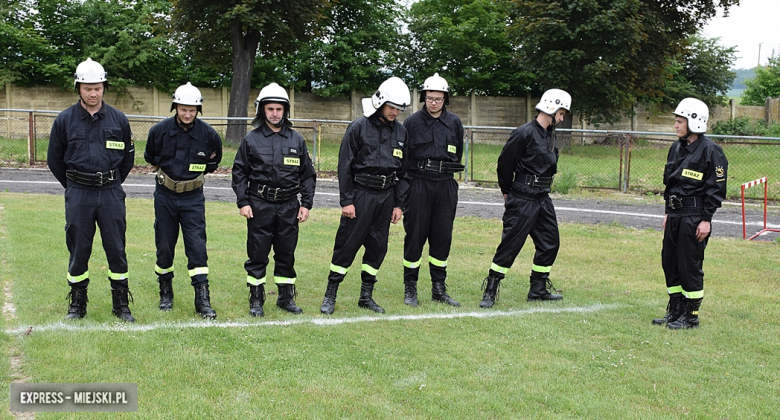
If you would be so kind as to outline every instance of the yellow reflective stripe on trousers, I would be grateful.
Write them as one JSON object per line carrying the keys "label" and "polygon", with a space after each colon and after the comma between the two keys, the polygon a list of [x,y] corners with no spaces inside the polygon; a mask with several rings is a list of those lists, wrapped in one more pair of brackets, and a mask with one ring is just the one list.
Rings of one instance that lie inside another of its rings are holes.
{"label": "yellow reflective stripe on trousers", "polygon": [[675,286],[667,288],[667,290],[668,294],[683,293],[683,290],[681,286]]}
{"label": "yellow reflective stripe on trousers", "polygon": [[492,263],[490,269],[494,271],[503,274],[507,274],[505,273],[509,270],[508,266],[507,268],[496,265],[498,264]]}
{"label": "yellow reflective stripe on trousers", "polygon": [[129,274],[128,272],[122,273],[114,273],[110,271],[108,273],[108,277],[112,280],[125,280],[129,278]]}
{"label": "yellow reflective stripe on trousers", "polygon": [[196,268],[189,270],[188,271],[190,277],[192,277],[196,275],[205,274],[209,274],[209,268],[207,267],[196,267]]}
{"label": "yellow reflective stripe on trousers", "polygon": [[276,284],[295,284],[296,280],[296,278],[291,278],[274,276],[275,285]]}
{"label": "yellow reflective stripe on trousers", "polygon": [[264,277],[260,279],[255,278],[251,276],[247,275],[247,283],[253,286],[258,286],[266,283],[266,277]]}
{"label": "yellow reflective stripe on trousers", "polygon": [[447,265],[447,261],[445,260],[446,261],[439,260],[435,258],[429,256],[428,261],[429,259],[429,263],[435,266],[440,267],[446,267]]}
{"label": "yellow reflective stripe on trousers", "polygon": [[416,268],[420,267],[421,263],[421,259],[415,262],[411,262],[404,259],[403,262],[404,267],[411,268],[413,269]]}
{"label": "yellow reflective stripe on trousers", "polygon": [[703,290],[695,291],[688,292],[683,290],[683,294],[685,298],[690,299],[699,299],[703,298]]}
{"label": "yellow reflective stripe on trousers", "polygon": [[337,272],[335,273],[346,275],[349,269],[349,268],[342,267],[335,265],[331,263],[330,266],[330,271]]}
{"label": "yellow reflective stripe on trousers", "polygon": [[77,276],[72,276],[69,272],[67,276],[68,282],[72,283],[76,283],[84,280],[88,278],[89,277],[89,273],[87,270],[84,274]]}
{"label": "yellow reflective stripe on trousers", "polygon": [[376,269],[372,267],[367,264],[362,264],[361,269],[367,273],[373,276],[376,276],[378,273],[378,269]]}
{"label": "yellow reflective stripe on trousers", "polygon": [[160,274],[164,274],[171,273],[174,271],[174,267],[172,266],[168,268],[162,268],[157,265],[155,265],[155,273]]}
{"label": "yellow reflective stripe on trousers", "polygon": [[541,266],[533,264],[532,267],[532,271],[535,271],[541,273],[550,273],[551,270],[551,266]]}

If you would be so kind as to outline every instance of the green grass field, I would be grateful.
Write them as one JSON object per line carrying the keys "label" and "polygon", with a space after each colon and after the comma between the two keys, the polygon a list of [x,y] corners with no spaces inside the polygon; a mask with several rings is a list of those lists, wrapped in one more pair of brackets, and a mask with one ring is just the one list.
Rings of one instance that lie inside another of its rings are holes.
{"label": "green grass field", "polygon": [[[480,287],[500,236],[501,224],[497,219],[457,218],[449,267],[449,293],[464,306],[455,309],[428,301],[428,274],[421,275],[421,306],[413,309],[402,304],[402,226],[392,226],[388,256],[379,273],[375,298],[388,312],[379,316],[358,308],[359,258],[340,290],[334,316],[319,315],[338,218],[338,210],[315,208],[302,228],[297,254],[299,305],[306,311],[299,317],[275,309],[275,296],[269,294],[264,319],[249,318],[245,282],[245,223],[230,203],[207,203],[212,302],[219,319],[214,323],[195,317],[181,243],[176,263],[174,311],[163,313],[157,309],[158,292],[153,269],[155,261],[152,200],[128,199],[128,246],[135,324],[121,324],[113,317],[104,255],[97,239],[93,253],[87,318],[65,324],[67,255],[62,196],[0,193],[0,279],[4,292],[2,328],[3,395],[8,395],[9,381],[68,383],[119,382],[139,383],[139,412],[129,416],[154,419],[227,418],[538,419],[726,419],[773,418],[777,415],[780,384],[777,245],[713,238],[707,251],[705,293],[699,330],[673,331],[650,325],[651,317],[662,315],[667,301],[660,262],[661,232],[608,225],[561,224],[562,247],[551,277],[565,297],[561,302],[525,303],[533,247],[528,243],[503,284],[499,300],[491,311],[479,309]],[[37,413],[35,418],[107,418],[105,414],[71,413]],[[1,399],[1,418],[11,418],[7,399]]]}

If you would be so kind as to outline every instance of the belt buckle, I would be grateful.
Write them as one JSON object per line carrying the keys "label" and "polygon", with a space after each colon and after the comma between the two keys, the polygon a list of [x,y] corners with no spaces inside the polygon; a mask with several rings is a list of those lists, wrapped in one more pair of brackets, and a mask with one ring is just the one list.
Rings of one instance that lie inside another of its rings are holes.
{"label": "belt buckle", "polygon": [[438,164],[438,172],[442,174],[443,166],[444,161],[439,161]]}
{"label": "belt buckle", "polygon": [[116,179],[115,176],[116,172],[114,170],[110,170],[108,180],[110,181],[114,181]]}
{"label": "belt buckle", "polygon": [[683,207],[682,199],[676,196],[677,195],[673,195],[669,197],[669,205],[672,210],[676,210]]}
{"label": "belt buckle", "polygon": [[274,191],[273,196],[273,200],[276,201],[277,201],[277,195],[279,191],[279,188],[275,188]]}

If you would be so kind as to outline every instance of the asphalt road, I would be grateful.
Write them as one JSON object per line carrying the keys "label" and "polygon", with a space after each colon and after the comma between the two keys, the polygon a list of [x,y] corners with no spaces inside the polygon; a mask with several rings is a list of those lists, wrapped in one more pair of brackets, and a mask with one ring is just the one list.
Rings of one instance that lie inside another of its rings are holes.
{"label": "asphalt road", "polygon": [[[559,222],[570,222],[594,224],[617,224],[631,228],[660,230],[664,215],[662,201],[657,197],[634,196],[616,193],[606,193],[604,197],[590,198],[577,197],[573,198],[561,195],[552,195]],[[0,168],[0,191],[42,194],[62,194],[64,189],[48,170]],[[462,184],[460,189],[457,216],[470,216],[501,219],[503,212],[503,197],[497,189],[480,188]],[[740,203],[727,202],[717,212],[713,220],[713,236],[742,238],[742,209]],[[204,191],[208,201],[235,202],[228,175],[207,175]],[[128,197],[139,198],[152,198],[155,180],[153,174],[130,174],[123,185]],[[339,208],[337,181],[328,179],[318,179],[314,207]],[[763,219],[761,206],[751,205],[746,209],[748,224],[748,236],[762,229]],[[769,228],[780,229],[778,211],[775,207],[770,210]],[[776,233],[769,233],[760,239],[769,240],[780,236]]]}

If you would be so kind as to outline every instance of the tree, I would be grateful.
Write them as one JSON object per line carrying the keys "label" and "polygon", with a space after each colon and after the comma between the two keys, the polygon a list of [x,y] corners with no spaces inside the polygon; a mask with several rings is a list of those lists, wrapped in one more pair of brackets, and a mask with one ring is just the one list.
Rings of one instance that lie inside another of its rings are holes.
{"label": "tree", "polygon": [[755,69],[755,78],[745,80],[746,88],[741,95],[741,104],[746,105],[763,106],[767,98],[775,98],[780,97],[780,56],[773,55],[769,60],[767,67],[759,67]]}
{"label": "tree", "polygon": [[110,84],[119,87],[130,85],[155,86],[169,91],[181,77],[183,70],[170,64],[176,60],[177,51],[166,39],[155,34],[150,16],[160,16],[170,8],[166,0],[139,2],[128,0],[86,0],[82,1],[52,0],[26,0],[6,9],[2,9],[5,18],[0,27],[0,37],[3,44],[1,60],[6,64],[0,72],[0,76],[5,81],[23,85],[44,84],[54,84],[66,88],[73,88],[73,73],[78,63],[89,57],[104,65],[109,75]]}
{"label": "tree", "polygon": [[[318,21],[325,8],[329,6],[329,0],[173,0],[172,21],[180,44],[189,46],[196,56],[215,65],[226,64],[224,57],[232,57],[231,93],[228,110],[228,117],[246,117],[252,73],[258,50],[264,53],[291,51],[297,40],[306,39],[316,33]],[[230,123],[227,129],[225,140],[238,143],[246,133],[244,123]]]}
{"label": "tree", "polygon": [[[719,105],[726,105],[728,99],[726,95],[737,74],[729,69],[735,60],[735,47],[723,47],[718,44],[718,38],[710,39],[704,38],[696,34],[689,38],[689,44],[681,54],[671,60],[669,69],[670,77],[660,89],[663,95],[657,100],[665,105],[674,106],[681,100],[687,97],[694,97],[701,100],[711,107]],[[639,98],[639,102],[652,102],[652,101]]]}
{"label": "tree", "polygon": [[505,0],[494,1],[486,0],[422,0],[411,5],[409,28],[413,41],[406,60],[412,74],[419,83],[436,72],[447,79],[453,91],[463,94],[473,91],[480,94],[500,96],[523,95],[529,90],[532,80],[531,74],[523,67],[513,63],[513,47],[507,38],[506,29],[509,22],[508,15],[510,4]]}
{"label": "tree", "polygon": [[292,59],[287,61],[289,70],[294,79],[293,86],[304,91],[312,91],[324,97],[348,97],[353,90],[372,93],[388,77],[394,74],[403,78],[409,77],[402,70],[402,61],[399,56],[400,46],[406,44],[406,37],[397,23],[403,16],[403,7],[396,0],[376,2],[367,2],[363,0],[340,0],[326,11],[321,34],[311,42],[303,43]]}
{"label": "tree", "polygon": [[516,47],[519,67],[533,69],[539,89],[558,88],[564,89],[572,93],[574,109],[593,122],[612,122],[622,114],[630,114],[632,107],[639,97],[653,101],[664,95],[661,89],[670,75],[669,62],[684,52],[691,29],[700,27],[715,15],[717,6],[726,9],[739,4],[739,0],[680,0],[658,1],[623,0],[512,0],[512,22],[509,29],[510,39]]}

